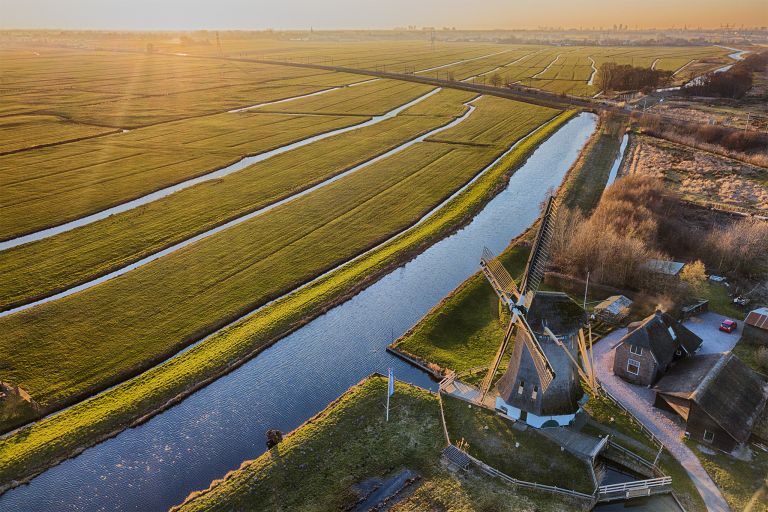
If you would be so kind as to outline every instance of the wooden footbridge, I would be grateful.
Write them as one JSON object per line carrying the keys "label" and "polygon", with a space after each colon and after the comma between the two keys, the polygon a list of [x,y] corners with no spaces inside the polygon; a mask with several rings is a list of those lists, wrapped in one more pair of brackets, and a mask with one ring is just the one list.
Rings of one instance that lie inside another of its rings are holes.
{"label": "wooden footbridge", "polygon": [[668,476],[664,477],[600,486],[597,488],[597,502],[606,502],[648,496],[658,494],[663,494],[671,492],[672,477]]}

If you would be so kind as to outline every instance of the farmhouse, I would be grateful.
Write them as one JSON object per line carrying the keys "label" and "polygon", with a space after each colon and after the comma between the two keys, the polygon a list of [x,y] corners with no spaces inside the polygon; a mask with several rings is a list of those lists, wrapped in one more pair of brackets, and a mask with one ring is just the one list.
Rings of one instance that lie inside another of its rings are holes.
{"label": "farmhouse", "polygon": [[766,438],[765,426],[768,420],[766,406],[768,399],[768,384],[756,373],[731,354],[708,354],[681,361],[670,373],[662,378],[654,388],[656,392],[655,405],[660,408],[670,410],[681,416],[686,422],[686,436],[696,441],[706,443],[718,449],[730,452],[752,439],[765,442]]}
{"label": "farmhouse", "polygon": [[768,307],[763,307],[751,311],[747,316],[744,323],[743,334],[744,339],[750,342],[764,345],[768,345]]}
{"label": "farmhouse", "polygon": [[657,311],[636,325],[632,323],[628,328],[628,332],[618,343],[614,352],[614,374],[631,383],[647,386],[652,385],[669,369],[671,364],[680,359],[690,356],[701,346],[702,340],[679,322],[666,313]]}

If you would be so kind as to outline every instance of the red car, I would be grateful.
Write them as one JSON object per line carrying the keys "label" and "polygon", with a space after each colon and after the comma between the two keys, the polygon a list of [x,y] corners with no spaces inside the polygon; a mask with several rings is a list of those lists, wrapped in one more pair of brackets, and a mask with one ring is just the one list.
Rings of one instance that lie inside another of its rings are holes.
{"label": "red car", "polygon": [[731,333],[736,330],[737,326],[737,322],[733,320],[727,319],[723,321],[722,321],[719,327],[719,330],[724,332]]}

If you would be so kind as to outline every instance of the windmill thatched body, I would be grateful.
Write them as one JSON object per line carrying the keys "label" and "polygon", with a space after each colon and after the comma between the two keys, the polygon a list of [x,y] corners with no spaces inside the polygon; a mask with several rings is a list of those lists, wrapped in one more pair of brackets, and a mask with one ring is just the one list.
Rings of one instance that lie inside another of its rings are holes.
{"label": "windmill thatched body", "polygon": [[548,327],[572,354],[577,357],[577,337],[583,321],[583,309],[569,298],[567,294],[556,292],[537,292],[526,315],[529,323],[554,371],[555,376],[544,392],[531,355],[526,349],[518,333],[508,368],[496,385],[501,399],[507,404],[527,413],[539,416],[556,416],[574,414],[578,409],[578,401],[583,393],[580,386],[580,378],[576,369],[561,346],[557,345],[545,332],[543,328]]}

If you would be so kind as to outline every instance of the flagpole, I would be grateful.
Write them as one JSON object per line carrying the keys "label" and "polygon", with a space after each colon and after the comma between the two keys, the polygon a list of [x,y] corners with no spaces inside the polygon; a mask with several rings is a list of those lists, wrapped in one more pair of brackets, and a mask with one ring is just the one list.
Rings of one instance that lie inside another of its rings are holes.
{"label": "flagpole", "polygon": [[394,392],[394,373],[392,368],[388,368],[388,373],[387,398],[386,407],[386,422],[388,422],[389,413],[390,397]]}
{"label": "flagpole", "polygon": [[390,394],[388,389],[387,395],[386,412],[386,422],[388,422],[389,412]]}

